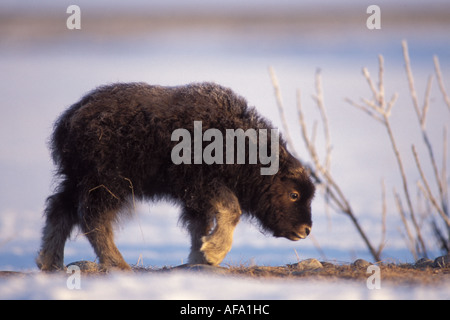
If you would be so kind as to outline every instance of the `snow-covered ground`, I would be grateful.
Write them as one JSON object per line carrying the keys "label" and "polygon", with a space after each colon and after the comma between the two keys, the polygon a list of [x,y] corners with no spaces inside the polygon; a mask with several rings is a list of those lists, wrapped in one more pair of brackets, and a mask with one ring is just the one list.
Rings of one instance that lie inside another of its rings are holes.
{"label": "snow-covered ground", "polygon": [[439,299],[446,300],[450,299],[450,291],[447,283],[440,286],[394,286],[381,282],[381,289],[368,289],[365,281],[342,281],[284,280],[266,280],[215,275],[211,275],[180,271],[163,274],[140,274],[130,275],[118,273],[106,276],[90,277],[81,277],[77,287],[72,275],[50,275],[36,274],[31,276],[0,279],[0,299],[144,299],[199,300],[250,300],[341,299]]}
{"label": "snow-covered ground", "polygon": [[[350,201],[363,227],[376,245],[381,238],[381,178],[385,179],[388,192],[394,187],[401,189],[397,167],[384,130],[381,125],[343,101],[345,97],[355,99],[372,97],[360,72],[365,65],[374,77],[378,71],[377,54],[385,55],[385,84],[387,97],[398,91],[399,97],[392,116],[393,127],[398,137],[408,175],[419,177],[410,150],[412,142],[421,142],[404,71],[400,42],[404,38],[408,39],[417,89],[422,99],[428,75],[433,73],[433,53],[439,56],[444,79],[450,79],[450,45],[447,31],[438,28],[429,33],[424,29],[416,36],[414,27],[403,30],[388,28],[370,33],[364,25],[356,38],[331,33],[313,40],[306,32],[281,36],[261,34],[254,38],[205,30],[166,37],[162,34],[144,39],[103,42],[89,35],[90,30],[67,31],[60,40],[23,42],[19,39],[0,43],[0,270],[26,271],[35,272],[34,259],[39,247],[44,202],[54,186],[52,180],[53,167],[46,144],[56,117],[85,93],[98,85],[119,81],[143,81],[154,84],[175,85],[199,81],[214,81],[230,87],[243,96],[276,126],[280,126],[273,90],[267,70],[272,65],[277,72],[297,150],[300,155],[306,154],[299,132],[295,106],[296,89],[301,88],[304,109],[312,131],[313,123],[319,118],[310,97],[314,92],[314,75],[317,68],[321,68],[325,102],[329,115],[333,146],[332,171]],[[369,290],[364,282],[329,282],[246,279],[187,273],[135,275],[114,274],[106,277],[82,278],[80,291],[67,289],[67,275],[53,276],[36,274],[23,278],[0,278],[0,298],[86,299],[93,298],[211,299],[390,298],[449,298],[449,287],[395,287],[382,284],[381,290]],[[313,204],[313,232],[308,239],[298,242],[272,238],[261,234],[256,227],[245,221],[238,225],[232,250],[223,263],[232,264],[282,265],[295,262],[299,259],[315,258],[348,263],[357,258],[372,259],[349,219],[326,209],[322,198],[319,194]],[[162,266],[183,264],[188,255],[189,246],[187,233],[177,226],[177,208],[165,203],[155,205],[139,204],[134,219],[118,228],[116,242],[128,263]],[[394,198],[388,193],[387,232],[383,259],[406,262],[414,261],[399,230],[403,228],[395,208]],[[431,91],[432,106],[426,122],[438,149],[437,158],[441,160],[442,126],[450,120],[435,82]],[[66,263],[82,259],[95,260],[92,250],[82,235],[74,233],[66,248]],[[319,150],[323,150],[320,127],[317,136]],[[430,247],[437,248],[430,238]]]}

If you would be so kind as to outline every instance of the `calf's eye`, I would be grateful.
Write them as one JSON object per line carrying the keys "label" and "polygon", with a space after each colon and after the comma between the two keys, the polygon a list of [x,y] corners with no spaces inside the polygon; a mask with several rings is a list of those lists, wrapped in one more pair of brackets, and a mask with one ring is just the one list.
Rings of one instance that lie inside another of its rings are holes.
{"label": "calf's eye", "polygon": [[297,192],[291,192],[289,195],[290,200],[293,201],[297,201],[300,197],[299,193]]}

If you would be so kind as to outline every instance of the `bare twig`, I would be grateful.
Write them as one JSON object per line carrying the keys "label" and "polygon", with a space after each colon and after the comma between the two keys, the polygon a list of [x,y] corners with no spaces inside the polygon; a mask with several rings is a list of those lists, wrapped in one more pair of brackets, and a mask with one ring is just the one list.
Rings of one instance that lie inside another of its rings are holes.
{"label": "bare twig", "polygon": [[132,198],[133,206],[134,211],[136,212],[136,205],[135,200],[134,187],[132,182],[129,178],[123,177],[123,179],[127,181],[128,183],[129,181],[129,186],[131,190],[132,194]]}
{"label": "bare twig", "polygon": [[365,112],[370,116],[381,123],[384,124],[384,119],[378,113],[374,112],[373,112],[366,107],[360,104],[359,104],[348,98],[345,98],[345,101],[351,105]]}
{"label": "bare twig", "polygon": [[[131,179],[130,179],[126,177],[121,177],[129,183],[129,187],[131,190],[132,195],[133,211],[135,213],[137,212],[136,209],[135,195],[133,183],[132,183]],[[141,225],[141,221],[140,220],[138,215],[138,223],[142,239],[145,243],[145,238],[143,230]],[[138,259],[137,265],[139,264],[139,260]],[[141,259],[142,257],[142,253],[140,257]]]}
{"label": "bare twig", "polygon": [[101,185],[95,187],[89,190],[88,193],[90,193],[95,190],[101,188],[103,188],[115,198],[115,199],[120,200],[112,191],[105,186],[106,185],[101,184]]}
{"label": "bare twig", "polygon": [[284,131],[285,137],[290,148],[292,153],[298,158],[298,154],[296,153],[294,144],[292,139],[289,133],[291,131],[289,131],[284,111],[284,107],[282,99],[281,90],[279,84],[278,79],[272,67],[269,67],[269,72],[272,83],[275,93],[278,109]]}
{"label": "bare twig", "polygon": [[433,77],[431,76],[429,76],[427,84],[427,86],[424,99],[424,103],[422,112],[421,117],[421,127],[425,128],[426,126],[426,118],[430,105],[430,95],[432,84]]}
{"label": "bare twig", "polygon": [[386,236],[386,223],[387,209],[385,184],[383,179],[381,184],[382,190],[382,212],[381,233],[382,231],[380,243],[378,249],[378,254],[380,255],[383,249],[384,249]]}
{"label": "bare twig", "polygon": [[436,74],[440,90],[443,96],[445,102],[447,106],[449,111],[450,111],[450,98],[447,93],[444,85],[443,78],[441,72],[438,56],[434,56],[434,62]]}
{"label": "bare twig", "polygon": [[444,211],[448,214],[448,194],[447,173],[447,145],[448,147],[447,140],[447,126],[444,126],[443,141],[443,161],[441,173],[441,178],[440,180],[443,187],[443,192],[442,190],[443,197],[441,200]]}
{"label": "bare twig", "polygon": [[408,241],[406,242],[408,247],[409,247],[410,251],[413,255],[414,259],[417,260],[417,252],[414,243],[415,242],[409,227],[408,224],[407,220],[400,197],[394,187],[393,193],[395,198],[398,211],[404,226],[406,233],[407,239]]}
{"label": "bare twig", "polygon": [[449,218],[444,211],[440,206],[438,202],[435,198],[432,193],[428,182],[425,176],[421,166],[415,146],[413,144],[412,149],[413,154],[416,162],[416,165],[419,171],[422,181],[424,185],[424,195],[431,203],[438,212],[443,220],[444,220],[447,226],[447,228],[450,228],[450,220]]}
{"label": "bare twig", "polygon": [[417,94],[415,89],[414,80],[411,69],[408,49],[407,42],[403,39],[402,44],[403,52],[408,81],[414,108],[419,119],[421,119],[421,113],[419,107],[418,99]]}
{"label": "bare twig", "polygon": [[297,262],[300,262],[301,260],[295,248],[294,247],[294,251],[297,259]]}
{"label": "bare twig", "polygon": [[[367,81],[370,88],[373,94],[374,100],[377,101],[380,99],[376,88],[372,80],[369,72],[367,68],[363,68],[362,71],[364,76]],[[375,109],[377,108],[373,105],[371,106]],[[376,109],[375,111],[377,111]]]}
{"label": "bare twig", "polygon": [[315,100],[321,116],[323,125],[325,140],[326,145],[325,160],[324,166],[327,171],[331,170],[330,169],[331,159],[331,150],[332,150],[330,133],[327,114],[324,105],[323,91],[322,86],[321,75],[320,70],[316,70],[316,95],[313,95],[313,99]]}
{"label": "bare twig", "polygon": [[138,265],[141,264],[143,268],[144,266],[143,257],[142,253],[141,253],[138,258],[136,265],[136,266],[140,266]]}

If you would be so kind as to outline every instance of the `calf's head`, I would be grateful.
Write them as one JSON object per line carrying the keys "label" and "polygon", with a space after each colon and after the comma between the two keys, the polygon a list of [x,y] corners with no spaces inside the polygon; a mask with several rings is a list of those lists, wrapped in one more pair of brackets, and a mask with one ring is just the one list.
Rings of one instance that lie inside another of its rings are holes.
{"label": "calf's head", "polygon": [[295,241],[306,238],[309,234],[312,226],[311,211],[311,203],[314,196],[315,188],[307,172],[301,165],[299,161],[291,156],[286,166],[280,168],[279,172],[273,176],[271,183],[261,195],[258,205],[258,209],[256,215],[259,219],[261,224],[264,229],[270,232],[276,237],[284,237],[290,240]]}

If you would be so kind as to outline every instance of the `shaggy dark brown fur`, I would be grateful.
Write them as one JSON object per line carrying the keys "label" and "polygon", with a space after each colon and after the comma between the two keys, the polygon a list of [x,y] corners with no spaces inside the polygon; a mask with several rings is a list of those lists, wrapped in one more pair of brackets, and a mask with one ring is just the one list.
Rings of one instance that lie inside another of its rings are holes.
{"label": "shaggy dark brown fur", "polygon": [[298,240],[307,236],[312,225],[310,207],[315,188],[300,162],[286,150],[285,142],[280,138],[279,151],[279,171],[273,175],[261,175],[261,164],[174,164],[171,158],[171,151],[178,142],[170,140],[174,129],[184,128],[193,133],[193,121],[202,121],[204,131],[210,128],[218,129],[225,134],[225,129],[268,129],[269,141],[271,124],[256,113],[255,109],[247,106],[246,101],[228,89],[212,83],[205,83],[176,87],[151,86],[143,83],[130,83],[105,86],[92,91],[71,107],[57,120],[51,142],[52,155],[61,179],[55,193],[48,198],[45,212],[46,224],[43,231],[42,247],[36,262],[42,270],[64,269],[63,259],[65,243],[73,228],[78,225],[89,240],[104,269],[114,268],[130,269],[113,242],[113,224],[130,204],[132,198],[153,200],[164,199],[175,202],[182,207],[181,220],[191,235],[190,263],[219,264],[231,248],[233,231],[243,213],[256,218],[263,229],[278,237]]}

